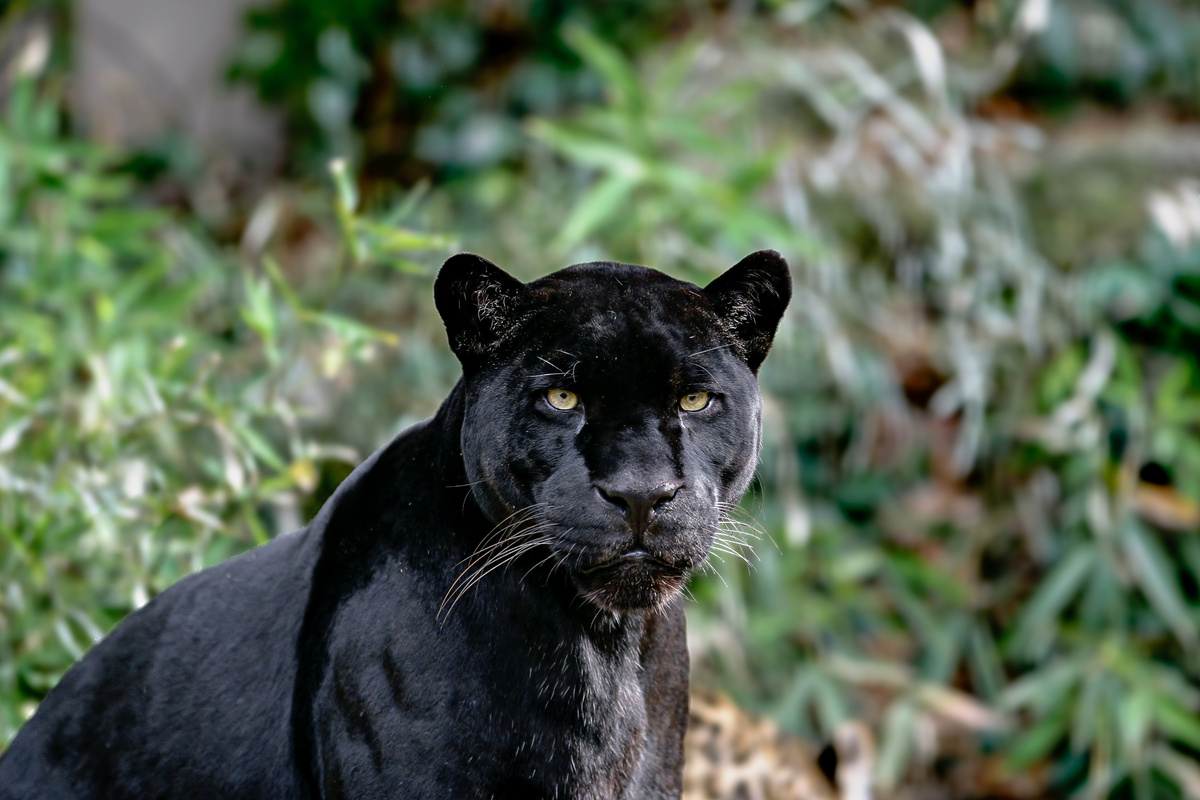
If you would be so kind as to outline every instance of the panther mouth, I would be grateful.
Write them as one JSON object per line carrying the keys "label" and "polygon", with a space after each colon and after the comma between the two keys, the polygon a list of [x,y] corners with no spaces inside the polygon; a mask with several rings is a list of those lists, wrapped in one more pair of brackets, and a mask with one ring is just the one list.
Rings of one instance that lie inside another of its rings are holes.
{"label": "panther mouth", "polygon": [[609,610],[624,611],[661,607],[682,590],[687,577],[687,569],[640,548],[578,568],[574,572],[576,584],[586,599]]}
{"label": "panther mouth", "polygon": [[578,570],[580,574],[587,575],[640,563],[650,566],[656,566],[668,570],[678,569],[676,566],[640,548],[635,548],[625,553]]}

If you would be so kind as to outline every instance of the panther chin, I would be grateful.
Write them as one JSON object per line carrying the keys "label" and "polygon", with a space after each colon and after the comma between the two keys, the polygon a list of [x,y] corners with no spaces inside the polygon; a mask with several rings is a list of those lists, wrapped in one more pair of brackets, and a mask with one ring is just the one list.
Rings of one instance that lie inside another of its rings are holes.
{"label": "panther chin", "polygon": [[609,611],[622,612],[660,608],[681,592],[687,580],[688,569],[655,556],[643,549],[636,549],[574,570],[572,576],[583,598]]}

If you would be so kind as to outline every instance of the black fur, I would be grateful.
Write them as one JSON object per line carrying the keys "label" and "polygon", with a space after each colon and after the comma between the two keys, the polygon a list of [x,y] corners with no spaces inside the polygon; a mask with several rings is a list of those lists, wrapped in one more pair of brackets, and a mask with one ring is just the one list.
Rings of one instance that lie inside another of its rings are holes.
{"label": "black fur", "polygon": [[[688,666],[680,591],[688,573],[706,559],[722,508],[746,490],[758,453],[761,407],[755,377],[791,293],[786,263],[770,251],[751,255],[704,290],[641,267],[608,263],[582,264],[523,285],[477,255],[455,255],[439,273],[434,296],[465,374],[434,417],[404,432],[358,467],[305,529],[181,581],[123,622],[64,677],[0,760],[0,798],[357,798],[564,798],[652,800],[679,796]],[[545,398],[552,388],[574,392],[579,404],[561,411]],[[680,396],[707,391],[711,403],[699,412],[681,410]]]}

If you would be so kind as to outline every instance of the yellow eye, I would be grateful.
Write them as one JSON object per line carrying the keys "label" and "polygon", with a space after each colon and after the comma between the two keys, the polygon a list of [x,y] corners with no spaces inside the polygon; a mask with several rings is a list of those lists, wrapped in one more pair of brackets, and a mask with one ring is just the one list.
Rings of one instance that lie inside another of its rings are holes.
{"label": "yellow eye", "polygon": [[710,398],[708,392],[699,391],[689,393],[683,396],[679,400],[679,405],[684,411],[691,412],[697,412],[706,408],[710,402]]}
{"label": "yellow eye", "polygon": [[577,395],[570,391],[563,389],[551,389],[546,395],[548,402],[555,408],[561,410],[570,410],[576,407],[579,401]]}

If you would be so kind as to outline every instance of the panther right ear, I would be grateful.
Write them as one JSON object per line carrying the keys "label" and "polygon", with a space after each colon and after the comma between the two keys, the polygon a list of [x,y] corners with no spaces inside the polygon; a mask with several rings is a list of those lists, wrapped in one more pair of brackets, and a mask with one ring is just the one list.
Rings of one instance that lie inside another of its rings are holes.
{"label": "panther right ear", "polygon": [[519,322],[519,312],[528,291],[525,285],[482,257],[467,252],[451,256],[443,265],[434,284],[435,304],[444,323],[451,348],[464,364],[484,356]]}

